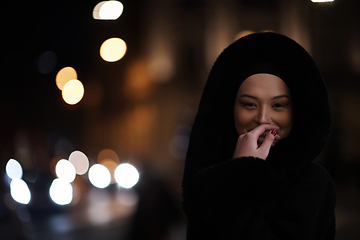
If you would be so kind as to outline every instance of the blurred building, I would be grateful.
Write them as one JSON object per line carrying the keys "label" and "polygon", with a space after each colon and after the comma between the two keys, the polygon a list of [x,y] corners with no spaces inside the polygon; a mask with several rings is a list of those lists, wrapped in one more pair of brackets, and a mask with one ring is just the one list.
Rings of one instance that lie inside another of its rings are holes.
{"label": "blurred building", "polygon": [[[27,172],[37,171],[52,176],[51,161],[59,155],[57,145],[61,139],[65,139],[71,144],[62,149],[62,157],[67,158],[71,151],[80,150],[87,154],[91,164],[97,163],[97,156],[104,149],[111,149],[118,154],[119,162],[130,162],[137,166],[150,165],[160,173],[180,210],[181,198],[181,181],[188,138],[204,83],[214,60],[225,47],[238,38],[251,32],[275,31],[292,37],[307,49],[319,66],[327,83],[333,111],[334,123],[333,137],[328,147],[318,159],[331,173],[338,187],[339,202],[338,239],[356,239],[360,234],[356,227],[360,222],[355,213],[360,217],[360,147],[360,111],[360,18],[360,2],[355,0],[336,0],[330,3],[314,3],[310,0],[155,0],[151,1],[133,0],[123,0],[124,11],[117,20],[102,21],[93,19],[92,14],[94,7],[99,1],[42,0],[38,1],[9,1],[3,5],[2,30],[3,47],[1,88],[0,161],[2,170],[9,158],[16,158]],[[78,104],[69,105],[64,102],[54,80],[58,71],[67,66],[73,66],[84,86],[84,96]],[[125,56],[117,62],[106,62],[99,56],[99,49],[104,40],[117,36],[126,42],[127,48]],[[5,185],[2,190],[2,197],[8,190]],[[184,223],[183,215],[176,220]]]}

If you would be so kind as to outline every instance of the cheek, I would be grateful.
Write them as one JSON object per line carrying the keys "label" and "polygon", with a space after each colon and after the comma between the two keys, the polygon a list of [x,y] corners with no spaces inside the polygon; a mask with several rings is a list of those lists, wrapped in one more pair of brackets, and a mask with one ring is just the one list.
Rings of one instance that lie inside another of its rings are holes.
{"label": "cheek", "polygon": [[290,113],[281,113],[283,114],[279,114],[276,118],[273,119],[277,126],[280,127],[279,135],[282,137],[287,137],[289,134],[291,130],[292,126],[292,114]]}
{"label": "cheek", "polygon": [[242,134],[249,130],[249,124],[250,126],[253,122],[254,116],[253,116],[246,111],[242,110],[235,110],[234,113],[234,117],[236,129],[238,133],[238,134]]}

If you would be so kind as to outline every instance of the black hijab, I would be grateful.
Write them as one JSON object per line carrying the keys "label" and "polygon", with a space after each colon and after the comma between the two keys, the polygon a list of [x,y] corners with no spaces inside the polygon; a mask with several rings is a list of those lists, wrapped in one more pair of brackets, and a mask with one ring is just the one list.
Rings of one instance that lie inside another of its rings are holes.
{"label": "black hijab", "polygon": [[316,158],[326,145],[330,137],[331,131],[331,115],[327,92],[321,73],[312,58],[303,47],[293,40],[281,34],[270,32],[247,35],[239,39],[226,48],[219,56],[212,67],[201,98],[197,115],[192,130],[187,154],[183,185],[202,169],[231,158],[234,150],[238,135],[235,128],[233,111],[236,94],[241,83],[249,76],[256,73],[268,73],[278,76],[287,84],[292,96],[294,107],[294,120],[292,130],[288,137],[278,142],[275,147],[271,148],[270,153],[267,159],[278,177],[284,176],[300,168]]}

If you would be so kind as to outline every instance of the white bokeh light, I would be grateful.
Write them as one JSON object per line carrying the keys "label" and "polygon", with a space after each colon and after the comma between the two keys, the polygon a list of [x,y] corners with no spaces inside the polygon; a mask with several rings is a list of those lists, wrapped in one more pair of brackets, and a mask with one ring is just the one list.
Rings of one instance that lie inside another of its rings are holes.
{"label": "white bokeh light", "polygon": [[86,173],[89,167],[89,161],[87,157],[83,152],[79,151],[75,151],[71,153],[69,157],[69,160],[74,166],[77,174],[82,175]]}
{"label": "white bokeh light", "polygon": [[31,198],[31,194],[27,184],[21,179],[16,179],[18,178],[11,180],[10,189],[10,193],[12,198],[17,202],[23,204],[27,204],[30,202]]}
{"label": "white bokeh light", "polygon": [[329,2],[333,2],[335,0],[311,0],[312,2],[317,3]]}
{"label": "white bokeh light", "polygon": [[65,159],[60,159],[56,165],[55,170],[57,177],[65,181],[70,183],[73,182],[76,176],[76,171],[74,165],[69,161]]}
{"label": "white bokeh light", "polygon": [[130,188],[132,187],[138,182],[139,178],[139,173],[135,167],[130,164],[126,163],[122,163],[124,164],[120,164],[116,169],[114,173],[115,175],[115,179],[120,186],[126,188]]}
{"label": "white bokeh light", "polygon": [[12,179],[21,179],[23,174],[23,170],[19,162],[14,159],[11,159],[7,162],[6,167],[6,172],[9,178]]}
{"label": "white bokeh light", "polygon": [[121,15],[123,11],[124,8],[122,3],[118,1],[102,1],[96,5],[93,11],[93,18],[99,20],[114,20],[118,19]]}
{"label": "white bokeh light", "polygon": [[49,190],[49,194],[53,202],[54,201],[56,204],[61,205],[65,205],[70,204],[73,198],[73,190],[72,185],[68,182],[58,178],[56,179],[54,179],[51,185]]}
{"label": "white bokeh light", "polygon": [[99,13],[99,17],[102,19],[107,20],[114,20],[118,18],[119,18],[123,11],[123,5],[121,2],[117,1],[108,1],[104,3],[100,9]]}
{"label": "white bokeh light", "polygon": [[96,187],[99,188],[103,188],[107,187],[110,183],[111,179],[111,175],[108,169],[104,166],[100,164],[95,164],[89,169],[89,173],[88,174],[90,182]]}

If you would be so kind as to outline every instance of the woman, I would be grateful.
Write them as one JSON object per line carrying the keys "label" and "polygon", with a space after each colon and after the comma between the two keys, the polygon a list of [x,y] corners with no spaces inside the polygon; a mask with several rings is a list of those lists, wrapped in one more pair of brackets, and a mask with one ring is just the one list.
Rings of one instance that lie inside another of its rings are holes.
{"label": "woman", "polygon": [[325,146],[330,138],[331,128],[331,116],[327,93],[322,77],[316,65],[308,53],[298,43],[283,35],[269,32],[252,34],[239,39],[224,50],[213,65],[203,92],[198,111],[192,130],[186,161],[183,183],[183,207],[188,219],[187,239],[284,239],[288,240],[325,239],[334,239],[335,231],[335,189],[332,179],[326,170],[318,164],[312,162]]}

